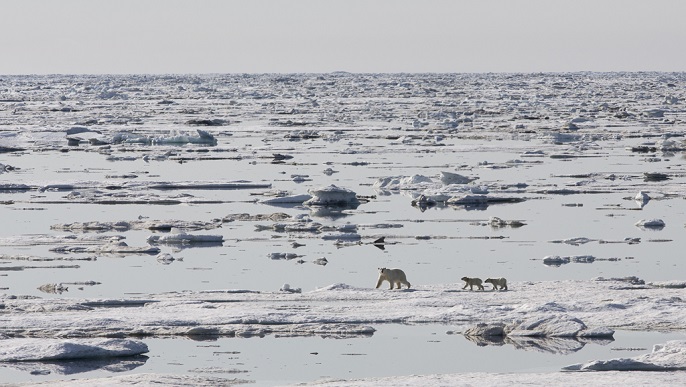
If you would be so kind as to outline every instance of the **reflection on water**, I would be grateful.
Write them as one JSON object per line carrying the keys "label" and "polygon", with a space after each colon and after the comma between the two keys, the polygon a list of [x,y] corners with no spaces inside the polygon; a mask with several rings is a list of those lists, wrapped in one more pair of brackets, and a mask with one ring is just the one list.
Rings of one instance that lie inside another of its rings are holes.
{"label": "reflection on water", "polygon": [[498,346],[511,345],[518,350],[536,351],[545,353],[565,355],[579,351],[588,344],[603,345],[608,345],[614,341],[614,339],[605,338],[599,339],[556,337],[507,336],[464,336],[467,340],[479,346]]}
{"label": "reflection on water", "polygon": [[388,324],[373,326],[377,330],[371,335],[287,335],[259,334],[257,330],[247,337],[201,336],[190,338],[144,338],[150,351],[147,355],[130,358],[84,361],[21,363],[7,363],[0,366],[0,380],[10,382],[58,380],[61,375],[68,375],[72,378],[91,378],[112,376],[112,372],[123,373],[211,374],[217,377],[231,379],[240,374],[242,379],[253,380],[260,385],[286,384],[312,381],[324,378],[357,378],[420,374],[439,374],[471,372],[558,372],[565,366],[596,360],[638,356],[651,351],[653,345],[676,339],[684,339],[684,334],[674,333],[669,334],[619,331],[615,332],[615,340],[595,340],[564,338],[494,337],[479,340],[452,333],[455,327],[447,325],[410,325]]}
{"label": "reflection on water", "polygon": [[46,361],[34,362],[12,362],[0,363],[0,367],[12,369],[35,375],[71,375],[97,371],[107,373],[121,373],[133,370],[144,365],[149,358],[144,355],[129,357],[96,359],[74,360]]}

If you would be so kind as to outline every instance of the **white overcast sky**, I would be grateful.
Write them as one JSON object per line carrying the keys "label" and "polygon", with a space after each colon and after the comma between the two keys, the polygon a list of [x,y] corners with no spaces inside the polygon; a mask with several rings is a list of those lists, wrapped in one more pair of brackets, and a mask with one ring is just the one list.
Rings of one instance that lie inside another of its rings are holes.
{"label": "white overcast sky", "polygon": [[272,73],[349,71],[354,72],[518,72],[605,71],[686,71],[686,0],[179,0],[0,0],[0,74],[105,73]]}

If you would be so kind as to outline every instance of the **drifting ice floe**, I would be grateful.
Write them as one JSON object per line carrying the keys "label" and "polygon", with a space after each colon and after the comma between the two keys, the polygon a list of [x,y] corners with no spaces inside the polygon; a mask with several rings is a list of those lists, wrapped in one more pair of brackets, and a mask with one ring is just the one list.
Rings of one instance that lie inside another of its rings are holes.
{"label": "drifting ice floe", "polygon": [[58,246],[49,249],[50,251],[58,253],[85,253],[108,254],[138,254],[155,255],[160,253],[160,248],[148,246],[144,247],[135,247],[129,246],[125,241],[113,241],[103,245],[95,246]]}
{"label": "drifting ice floe", "polygon": [[175,228],[181,230],[191,230],[195,231],[199,230],[216,228],[221,226],[221,221],[215,221],[206,222],[198,221],[192,221],[170,220],[166,221],[146,220],[135,220],[131,221],[105,222],[94,221],[88,222],[78,222],[52,225],[50,229],[55,230],[78,232],[96,232],[115,231],[122,232],[132,230],[143,230],[170,231]]}
{"label": "drifting ice floe", "polygon": [[355,192],[351,190],[333,185],[313,189],[309,189],[308,191],[312,198],[304,202],[305,205],[310,206],[325,206],[348,207],[354,207],[360,204],[360,203]]}
{"label": "drifting ice floe", "polygon": [[261,200],[260,203],[264,204],[275,205],[302,205],[303,203],[313,199],[313,195],[303,194],[301,195],[293,195],[274,198]]}
{"label": "drifting ice floe", "polygon": [[223,235],[197,235],[186,233],[179,229],[172,228],[171,233],[164,235],[152,235],[147,238],[147,242],[151,244],[204,244],[223,244]]}
{"label": "drifting ice floe", "polygon": [[147,136],[123,132],[115,134],[110,141],[115,144],[123,143],[128,144],[142,144],[146,145],[187,144],[217,145],[217,141],[215,137],[208,132],[203,130],[197,129],[195,133],[196,134],[186,133],[176,130],[170,132],[169,135],[163,136]]}
{"label": "drifting ice floe", "polygon": [[149,352],[146,344],[138,340],[120,339],[48,339],[18,338],[0,340],[0,362],[63,360],[86,359],[120,357],[140,355]]}
{"label": "drifting ice floe", "polygon": [[480,325],[470,329],[465,332],[465,336],[506,336],[511,338],[520,337],[533,337],[540,338],[548,337],[565,338],[569,337],[582,338],[603,338],[612,339],[614,330],[606,328],[587,329],[584,324],[580,320],[566,316],[553,316],[548,318],[538,319],[516,323],[509,325]]}
{"label": "drifting ice floe", "polygon": [[571,365],[563,368],[564,370],[573,371],[669,371],[686,370],[686,341],[680,340],[676,340],[661,344],[654,345],[652,352],[647,354],[632,358],[623,358],[607,360],[598,360],[580,364]]}

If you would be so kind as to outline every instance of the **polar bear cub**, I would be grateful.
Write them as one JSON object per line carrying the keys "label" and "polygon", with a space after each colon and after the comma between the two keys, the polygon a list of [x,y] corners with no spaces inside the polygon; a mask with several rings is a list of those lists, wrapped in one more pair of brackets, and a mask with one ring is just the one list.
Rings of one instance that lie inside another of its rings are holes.
{"label": "polar bear cub", "polygon": [[488,283],[492,283],[493,287],[494,292],[499,286],[500,290],[508,290],[507,284],[507,280],[506,279],[501,277],[502,278],[488,278],[483,282]]}
{"label": "polar bear cub", "polygon": [[461,278],[461,280],[465,281],[465,286],[461,289],[466,289],[467,286],[469,286],[471,291],[472,289],[473,291],[473,286],[477,286],[477,290],[484,290],[484,288],[482,285],[482,280],[479,278],[474,278],[466,277],[466,276]]}
{"label": "polar bear cub", "polygon": [[404,272],[400,269],[396,269],[378,268],[379,272],[379,275],[377,283],[376,288],[379,288],[383,281],[388,281],[390,284],[390,289],[394,289],[394,285],[397,285],[397,289],[401,289],[401,284],[405,284],[409,290],[411,285],[407,280]]}

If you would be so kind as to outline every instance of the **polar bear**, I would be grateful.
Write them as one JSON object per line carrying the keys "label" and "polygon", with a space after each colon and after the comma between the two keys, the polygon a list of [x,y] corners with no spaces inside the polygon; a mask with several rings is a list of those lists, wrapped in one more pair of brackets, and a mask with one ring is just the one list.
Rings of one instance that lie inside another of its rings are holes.
{"label": "polar bear", "polygon": [[474,278],[466,277],[466,276],[461,278],[461,280],[465,281],[465,286],[461,289],[466,289],[467,286],[469,286],[471,291],[472,289],[473,291],[473,286],[477,286],[477,290],[484,290],[484,288],[482,285],[482,280],[478,278]]}
{"label": "polar bear", "polygon": [[501,277],[502,278],[488,278],[483,282],[488,283],[492,283],[493,287],[494,292],[499,286],[500,290],[508,290],[507,285],[507,281],[506,279]]}
{"label": "polar bear", "polygon": [[394,284],[397,285],[397,289],[401,289],[401,284],[405,284],[409,290],[411,285],[407,280],[404,272],[400,269],[396,269],[378,268],[379,272],[379,275],[377,283],[376,288],[379,288],[383,281],[388,281],[390,284],[390,289],[394,289]]}

